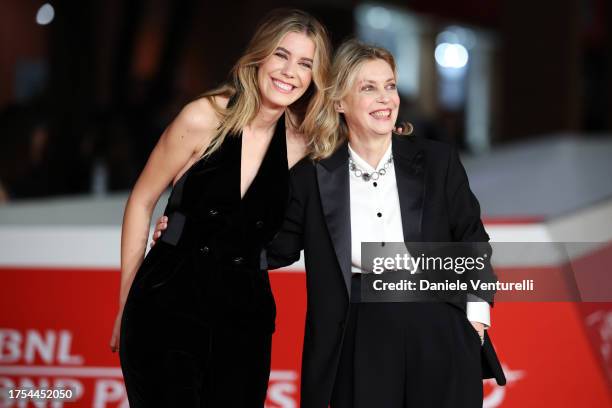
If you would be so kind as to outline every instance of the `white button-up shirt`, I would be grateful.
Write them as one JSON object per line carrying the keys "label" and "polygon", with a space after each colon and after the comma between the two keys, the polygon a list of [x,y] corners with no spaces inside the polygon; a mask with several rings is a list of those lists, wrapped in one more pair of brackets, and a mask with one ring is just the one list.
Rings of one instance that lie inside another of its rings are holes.
{"label": "white button-up shirt", "polygon": [[[371,174],[384,168],[386,173],[373,180],[365,181],[350,171],[350,200],[352,273],[361,273],[361,242],[404,242],[404,237],[394,164],[387,164],[392,154],[392,148],[391,143],[379,162],[377,168],[373,168],[353,150],[349,144],[348,148],[350,157],[359,169]],[[490,307],[487,302],[474,302],[468,301],[466,311],[468,320],[480,322],[490,327]]]}

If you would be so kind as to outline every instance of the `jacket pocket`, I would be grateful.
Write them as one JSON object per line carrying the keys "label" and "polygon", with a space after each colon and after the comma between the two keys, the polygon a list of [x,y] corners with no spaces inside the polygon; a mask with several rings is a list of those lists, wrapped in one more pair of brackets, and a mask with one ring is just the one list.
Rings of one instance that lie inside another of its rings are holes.
{"label": "jacket pocket", "polygon": [[482,346],[482,342],[480,336],[477,331],[472,325],[470,321],[465,316],[464,318],[466,329],[469,332],[468,335],[470,337],[475,341],[479,348],[483,347]]}

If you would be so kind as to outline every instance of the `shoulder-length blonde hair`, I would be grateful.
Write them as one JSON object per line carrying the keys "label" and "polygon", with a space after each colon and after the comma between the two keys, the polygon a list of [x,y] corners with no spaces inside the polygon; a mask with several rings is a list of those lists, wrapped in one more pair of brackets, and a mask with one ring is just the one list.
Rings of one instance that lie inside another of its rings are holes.
{"label": "shoulder-length blonde hair", "polygon": [[[230,81],[202,95],[207,98],[221,119],[219,130],[204,153],[204,158],[219,148],[228,134],[237,134],[255,118],[261,106],[261,97],[257,77],[257,70],[261,63],[272,54],[285,35],[291,32],[304,33],[315,43],[315,52],[312,69],[312,81],[305,93],[295,102],[288,107],[287,123],[297,132],[312,138],[320,127],[320,114],[325,104],[325,90],[328,85],[331,54],[331,47],[326,29],[317,19],[305,12],[295,9],[276,9],[269,13],[258,26],[243,55],[232,68]],[[229,97],[233,100],[226,108],[215,102],[215,96]],[[310,146],[318,145],[310,140]]]}
{"label": "shoulder-length blonde hair", "polygon": [[[311,157],[316,160],[322,159],[331,155],[348,137],[348,127],[343,115],[335,111],[336,104],[346,97],[353,85],[359,69],[365,62],[379,59],[388,63],[397,78],[397,73],[395,60],[391,52],[384,48],[364,43],[355,39],[350,39],[340,45],[335,54],[331,69],[331,84],[327,92],[326,104],[320,115],[325,126],[319,130],[318,143],[312,145]],[[413,126],[407,122],[403,122],[393,133],[404,135],[412,134]]]}

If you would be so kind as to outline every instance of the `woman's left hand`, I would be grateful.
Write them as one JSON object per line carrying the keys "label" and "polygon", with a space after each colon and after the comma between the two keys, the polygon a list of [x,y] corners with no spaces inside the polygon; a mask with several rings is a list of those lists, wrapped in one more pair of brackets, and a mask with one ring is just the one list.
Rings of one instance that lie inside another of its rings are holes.
{"label": "woman's left hand", "polygon": [[485,343],[484,342],[484,337],[485,325],[482,323],[473,321],[469,321],[477,332],[481,340],[481,344]]}

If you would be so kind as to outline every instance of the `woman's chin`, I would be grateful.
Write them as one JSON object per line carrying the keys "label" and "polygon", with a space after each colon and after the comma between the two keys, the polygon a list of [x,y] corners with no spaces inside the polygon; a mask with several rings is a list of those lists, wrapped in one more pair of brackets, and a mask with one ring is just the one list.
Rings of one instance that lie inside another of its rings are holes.
{"label": "woman's chin", "polygon": [[287,94],[283,94],[278,93],[274,94],[267,95],[264,99],[264,105],[269,107],[280,108],[285,108],[292,104],[299,99],[299,95],[297,93]]}
{"label": "woman's chin", "polygon": [[391,120],[379,120],[373,119],[369,121],[368,127],[371,132],[380,135],[389,134],[393,131],[394,127],[393,126],[394,122]]}
{"label": "woman's chin", "polygon": [[371,128],[372,133],[382,137],[389,136],[392,134],[393,128],[392,126],[378,126]]}

